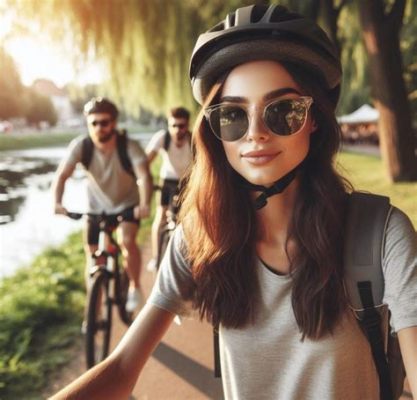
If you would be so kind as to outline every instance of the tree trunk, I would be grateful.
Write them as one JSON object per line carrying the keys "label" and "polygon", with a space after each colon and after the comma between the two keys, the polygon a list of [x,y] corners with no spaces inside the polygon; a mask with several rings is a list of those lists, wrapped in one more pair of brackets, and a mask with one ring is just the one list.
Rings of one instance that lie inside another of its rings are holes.
{"label": "tree trunk", "polygon": [[384,0],[360,0],[359,5],[361,23],[363,30],[363,36],[368,55],[370,71],[372,94],[375,100],[375,106],[380,111],[379,128],[380,146],[383,160],[388,170],[390,179],[395,182],[417,180],[417,157],[415,153],[416,141],[412,127],[411,114],[403,74],[403,66],[400,48],[399,36],[405,4],[405,0],[396,0],[391,10],[387,15],[384,11]]}

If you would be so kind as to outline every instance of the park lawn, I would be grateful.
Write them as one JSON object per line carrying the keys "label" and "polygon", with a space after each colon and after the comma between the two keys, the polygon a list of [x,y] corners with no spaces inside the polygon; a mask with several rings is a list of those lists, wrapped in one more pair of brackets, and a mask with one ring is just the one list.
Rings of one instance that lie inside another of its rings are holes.
{"label": "park lawn", "polygon": [[78,135],[78,133],[48,133],[44,133],[22,134],[4,135],[0,135],[0,150],[17,150],[34,148],[45,147],[49,147],[65,145]]}
{"label": "park lawn", "polygon": [[343,152],[338,155],[337,162],[337,170],[352,183],[355,189],[374,193],[389,196],[393,205],[401,209],[409,216],[413,223],[415,229],[417,230],[417,182],[409,183],[391,183],[387,176],[386,171],[380,158],[372,156]]}

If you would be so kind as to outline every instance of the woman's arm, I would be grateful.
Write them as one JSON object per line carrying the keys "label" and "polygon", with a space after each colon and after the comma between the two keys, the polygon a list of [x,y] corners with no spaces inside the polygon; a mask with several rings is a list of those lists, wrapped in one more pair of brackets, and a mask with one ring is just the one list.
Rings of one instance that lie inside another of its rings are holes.
{"label": "woman's arm", "polygon": [[85,399],[94,400],[102,400],[127,399],[132,391],[142,368],[153,351],[158,344],[169,327],[175,315],[169,312],[152,305],[146,304],[116,348],[109,357],[88,371],[51,398],[53,400],[73,399],[81,400]]}
{"label": "woman's arm", "polygon": [[398,331],[398,337],[402,356],[408,380],[412,393],[414,399],[417,399],[417,327],[408,327],[410,328],[405,328]]}

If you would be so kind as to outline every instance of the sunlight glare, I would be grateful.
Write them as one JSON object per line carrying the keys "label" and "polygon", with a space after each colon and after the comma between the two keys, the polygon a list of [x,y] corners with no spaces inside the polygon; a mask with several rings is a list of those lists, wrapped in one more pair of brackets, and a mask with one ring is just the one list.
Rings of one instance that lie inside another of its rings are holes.
{"label": "sunlight glare", "polygon": [[97,83],[103,80],[103,71],[99,64],[95,63],[88,64],[77,73],[73,65],[71,58],[55,45],[48,43],[29,37],[14,37],[7,41],[5,45],[7,51],[14,59],[21,75],[22,83],[26,85],[30,85],[38,78],[42,78],[52,80],[59,86],[63,86],[71,81],[82,85],[88,83]]}

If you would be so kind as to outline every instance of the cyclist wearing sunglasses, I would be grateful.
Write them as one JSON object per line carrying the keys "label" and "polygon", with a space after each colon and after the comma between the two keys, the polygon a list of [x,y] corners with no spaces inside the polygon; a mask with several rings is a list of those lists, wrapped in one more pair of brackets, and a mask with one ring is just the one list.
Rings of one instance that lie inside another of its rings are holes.
{"label": "cyclist wearing sunglasses", "polygon": [[[55,398],[127,398],[143,365],[177,314],[184,315],[195,309],[212,323],[219,326],[221,369],[225,399],[298,400],[302,399],[351,400],[379,398],[378,378],[369,345],[348,305],[344,290],[342,262],[346,197],[351,188],[335,171],[333,161],[339,146],[340,131],[335,116],[342,74],[338,53],[324,32],[313,22],[280,6],[255,5],[238,9],[197,40],[191,60],[190,74],[194,96],[202,106],[193,135],[195,158],[188,179],[180,216],[181,225],[176,231],[161,265],[156,283],[148,302],[123,340],[109,358],[82,377]],[[417,284],[417,246],[411,221],[395,207],[389,217],[384,246],[385,301],[388,303],[399,339],[413,394],[417,398],[417,305],[415,301],[415,288]],[[115,384],[106,385],[112,374],[122,378]]]}
{"label": "cyclist wearing sunglasses", "polygon": [[159,185],[161,189],[158,194],[156,211],[152,227],[152,257],[148,264],[148,270],[155,270],[158,257],[158,240],[161,228],[166,224],[166,214],[168,209],[174,198],[178,193],[180,180],[184,175],[191,162],[192,157],[191,146],[191,135],[189,131],[189,122],[190,114],[188,110],[182,107],[175,107],[170,109],[167,116],[168,128],[156,132],[147,146],[146,151],[149,163],[153,162],[158,154],[162,157],[162,162],[159,174]]}
{"label": "cyclist wearing sunglasses", "polygon": [[[152,179],[149,172],[146,156],[139,143],[124,136],[122,141],[122,135],[117,129],[117,123],[118,111],[116,106],[108,99],[97,97],[87,102],[84,109],[89,135],[77,137],[70,143],[68,152],[58,168],[53,189],[56,214],[67,214],[67,210],[62,204],[66,181],[72,175],[77,164],[82,164],[87,172],[87,183],[88,213],[95,214],[104,213],[115,216],[133,208],[134,219],[119,223],[115,219],[119,241],[121,245],[125,266],[131,282],[126,307],[128,311],[134,311],[142,302],[140,284],[141,255],[136,240],[140,219],[149,217],[149,204],[152,191]],[[97,219],[91,218],[87,222],[86,231],[84,235],[87,265],[98,245],[99,228]],[[118,150],[122,145],[130,163],[130,170],[124,167]],[[88,162],[84,161],[87,143],[91,146]],[[86,279],[88,288],[88,275],[86,269]]]}

